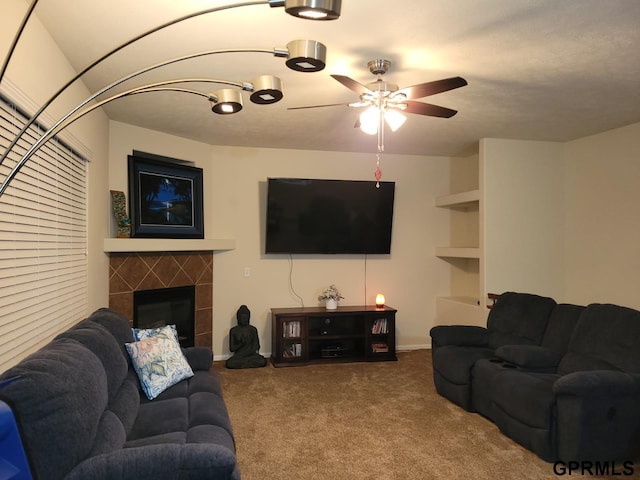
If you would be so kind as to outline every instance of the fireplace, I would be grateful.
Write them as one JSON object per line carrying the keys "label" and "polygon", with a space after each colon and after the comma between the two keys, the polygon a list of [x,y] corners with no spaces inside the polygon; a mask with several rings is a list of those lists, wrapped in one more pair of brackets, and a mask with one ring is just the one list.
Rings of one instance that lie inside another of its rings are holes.
{"label": "fireplace", "polygon": [[129,319],[132,327],[134,314],[134,293],[143,290],[152,290],[188,286],[195,286],[195,325],[194,330],[195,346],[212,346],[213,280],[213,251],[193,251],[191,252],[136,252],[110,253],[109,258],[110,269],[109,286],[109,306]]}
{"label": "fireplace", "polygon": [[195,285],[179,287],[154,289],[150,290],[141,290],[133,292],[133,322],[134,328],[156,328],[175,323],[181,347],[194,347],[195,315]]}

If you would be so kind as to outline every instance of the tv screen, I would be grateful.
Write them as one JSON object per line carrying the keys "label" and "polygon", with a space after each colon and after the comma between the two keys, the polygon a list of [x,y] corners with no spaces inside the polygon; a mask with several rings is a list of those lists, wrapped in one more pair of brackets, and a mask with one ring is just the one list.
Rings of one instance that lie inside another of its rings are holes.
{"label": "tv screen", "polygon": [[320,254],[390,254],[395,186],[395,182],[381,182],[378,189],[375,181],[327,180],[290,178],[269,178],[267,190],[266,232],[265,253]]}

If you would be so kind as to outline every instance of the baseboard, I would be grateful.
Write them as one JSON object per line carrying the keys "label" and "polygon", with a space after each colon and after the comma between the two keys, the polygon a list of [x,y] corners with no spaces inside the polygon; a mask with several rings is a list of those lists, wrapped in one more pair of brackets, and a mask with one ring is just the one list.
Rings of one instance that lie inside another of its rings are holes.
{"label": "baseboard", "polygon": [[431,345],[430,343],[428,344],[406,345],[401,345],[396,347],[396,352],[411,351],[416,350],[431,349]]}

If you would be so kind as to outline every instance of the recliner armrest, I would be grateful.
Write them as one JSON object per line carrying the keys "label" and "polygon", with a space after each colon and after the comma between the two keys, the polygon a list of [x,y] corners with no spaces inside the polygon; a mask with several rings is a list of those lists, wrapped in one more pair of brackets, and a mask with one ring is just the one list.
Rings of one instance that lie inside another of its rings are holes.
{"label": "recliner armrest", "polygon": [[213,353],[211,348],[205,347],[189,347],[181,349],[189,364],[193,370],[208,370],[211,368],[213,361]]}
{"label": "recliner armrest", "polygon": [[488,332],[486,328],[477,326],[461,325],[446,325],[433,327],[430,332],[433,343],[437,346],[451,345],[468,346],[488,346]]}
{"label": "recliner armrest", "polygon": [[529,369],[555,369],[558,365],[561,359],[560,355],[546,348],[535,345],[504,345],[497,348],[495,352],[495,356],[505,361],[518,366]]}
{"label": "recliner armrest", "polygon": [[595,370],[593,371],[583,371],[570,373],[559,378],[553,385],[553,391],[555,395],[591,396],[606,395],[640,395],[640,374],[631,374],[620,371],[602,370]]}

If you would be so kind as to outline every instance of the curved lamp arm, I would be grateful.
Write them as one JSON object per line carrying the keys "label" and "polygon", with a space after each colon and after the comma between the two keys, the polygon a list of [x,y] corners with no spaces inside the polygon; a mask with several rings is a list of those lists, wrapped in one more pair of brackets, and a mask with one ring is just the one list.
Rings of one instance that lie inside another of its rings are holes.
{"label": "curved lamp arm", "polygon": [[236,82],[224,80],[203,78],[184,78],[158,82],[136,87],[116,94],[81,110],[81,106],[75,108],[69,112],[44,133],[29,149],[7,175],[0,186],[0,196],[2,196],[10,183],[20,170],[39,148],[61,131],[90,112],[114,100],[139,93],[146,93],[158,91],[174,91],[195,94],[209,99],[211,95],[193,90],[177,87],[165,87],[168,85],[183,83],[212,83],[229,85],[238,87],[246,91],[253,91],[253,84],[246,82]]}
{"label": "curved lamp arm", "polygon": [[[179,17],[158,26],[136,36],[105,54],[86,67],[73,77],[48,99],[27,122],[13,140],[0,159],[1,164],[27,130],[32,126],[45,109],[79,78],[105,60],[124,48],[158,31],[186,20],[207,14],[230,9],[261,4],[268,4],[272,7],[285,7],[285,12],[298,17],[320,20],[331,20],[339,18],[341,7],[341,0],[255,0],[238,3],[213,7]],[[14,47],[38,0],[34,0],[14,40]],[[13,51],[12,47],[3,65],[3,74]],[[305,13],[309,11],[316,11],[322,14],[321,16],[310,16]]]}
{"label": "curved lamp arm", "polygon": [[21,24],[14,38],[0,70],[0,83],[3,78],[10,60],[12,56],[18,41],[35,7],[39,0],[33,0],[28,10],[25,15]]}
{"label": "curved lamp arm", "polygon": [[[290,41],[286,49],[226,49],[205,51],[186,55],[168,60],[146,67],[125,76],[104,87],[93,94],[74,108],[68,115],[72,114],[99,96],[126,81],[140,75],[159,68],[165,66],[191,59],[223,53],[270,53],[277,57],[290,58],[290,48],[294,50],[296,54],[301,55],[317,56],[318,65],[324,66],[324,57],[326,53],[326,47],[321,43],[316,41],[300,40]],[[38,114],[36,114],[20,131],[15,137],[0,158],[0,166],[3,162],[26,131],[33,123]],[[313,49],[313,53],[308,51]]]}
{"label": "curved lamp arm", "polygon": [[[273,53],[273,50],[255,49],[227,49],[223,50],[214,50],[187,55],[162,62],[142,69],[125,76],[106,86],[91,95],[78,105],[61,120],[55,124],[52,128],[54,128],[67,117],[104,93],[126,81],[142,74],[161,67],[182,61],[194,58],[222,53],[260,52],[267,53]],[[31,118],[15,137],[0,159],[0,165],[4,162],[6,158],[20,139],[42,111],[42,109]]]}

